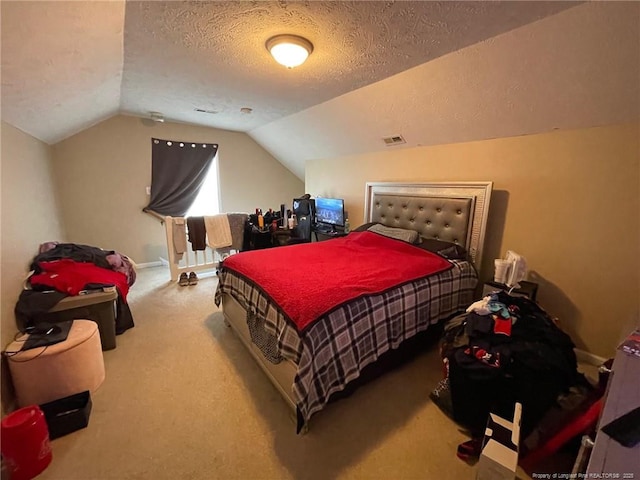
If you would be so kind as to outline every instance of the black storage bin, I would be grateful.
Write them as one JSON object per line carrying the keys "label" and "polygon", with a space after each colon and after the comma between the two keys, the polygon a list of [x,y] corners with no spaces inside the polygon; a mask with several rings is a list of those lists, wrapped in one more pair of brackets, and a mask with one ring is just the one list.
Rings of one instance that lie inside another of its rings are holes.
{"label": "black storage bin", "polygon": [[91,320],[97,323],[101,340],[102,350],[110,350],[116,348],[116,302],[118,295],[115,290],[104,292],[100,291],[84,295],[69,296],[64,298],[55,305],[46,315],[42,317],[42,320],[52,323],[78,319],[86,319]]}
{"label": "black storage bin", "polygon": [[54,439],[63,436],[80,429],[87,427],[92,406],[89,390],[80,393],[52,401],[39,406],[43,412],[48,426],[50,439]]}

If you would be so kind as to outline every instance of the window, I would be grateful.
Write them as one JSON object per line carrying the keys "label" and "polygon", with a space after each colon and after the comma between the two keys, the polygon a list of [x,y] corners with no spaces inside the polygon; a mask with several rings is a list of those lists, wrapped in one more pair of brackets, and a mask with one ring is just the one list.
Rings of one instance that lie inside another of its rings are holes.
{"label": "window", "polygon": [[[218,204],[217,166],[211,169],[212,165],[217,165],[216,158],[219,145],[213,144],[171,141],[152,138],[152,178],[149,204],[142,210],[155,216],[174,216],[183,217],[196,203],[200,211],[218,211]],[[212,176],[205,191],[210,195],[207,199],[196,201],[208,176]]]}
{"label": "window", "polygon": [[218,155],[216,154],[208,170],[203,184],[196,198],[188,210],[185,216],[197,216],[214,215],[220,213],[219,202],[218,167]]}

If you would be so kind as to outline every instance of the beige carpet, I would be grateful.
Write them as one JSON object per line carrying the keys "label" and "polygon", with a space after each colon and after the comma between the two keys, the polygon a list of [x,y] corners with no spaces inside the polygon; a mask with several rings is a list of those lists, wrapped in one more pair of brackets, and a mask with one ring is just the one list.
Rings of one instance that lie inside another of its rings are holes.
{"label": "beige carpet", "polygon": [[88,427],[53,441],[53,462],[39,478],[64,480],[127,479],[475,479],[475,469],[456,458],[456,445],[468,439],[427,397],[442,375],[437,349],[433,348],[399,369],[392,371],[359,389],[353,396],[332,404],[312,418],[310,431],[304,436],[295,435],[295,426],[285,403],[230,329],[225,326],[213,300],[217,277],[201,278],[197,286],[182,287],[168,281],[169,273],[165,267],[142,269],[129,297],[136,327],[117,337],[117,349],[105,352],[106,380],[93,397],[93,408]]}

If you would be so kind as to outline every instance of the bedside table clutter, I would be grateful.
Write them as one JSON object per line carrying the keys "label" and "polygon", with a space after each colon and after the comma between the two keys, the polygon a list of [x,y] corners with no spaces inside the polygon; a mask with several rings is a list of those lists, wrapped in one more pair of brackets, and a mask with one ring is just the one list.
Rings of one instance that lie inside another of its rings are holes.
{"label": "bedside table clutter", "polygon": [[519,281],[520,288],[516,288],[510,291],[510,287],[504,284],[493,281],[488,281],[484,283],[482,295],[483,297],[495,291],[501,291],[509,293],[511,296],[528,298],[533,301],[536,301],[538,287],[537,283],[526,281]]}
{"label": "bedside table clutter", "polygon": [[[482,439],[488,416],[492,413],[504,418],[512,418],[515,402],[522,403],[522,454],[537,448],[545,441],[549,432],[538,427],[552,407],[565,405],[566,409],[559,412],[561,417],[572,413],[570,409],[584,404],[593,388],[578,370],[573,341],[536,302],[525,296],[509,295],[502,289],[470,305],[467,311],[446,322],[440,351],[446,376],[429,395],[434,403],[457,422],[467,428],[474,439]],[[477,457],[481,452],[472,452]]]}

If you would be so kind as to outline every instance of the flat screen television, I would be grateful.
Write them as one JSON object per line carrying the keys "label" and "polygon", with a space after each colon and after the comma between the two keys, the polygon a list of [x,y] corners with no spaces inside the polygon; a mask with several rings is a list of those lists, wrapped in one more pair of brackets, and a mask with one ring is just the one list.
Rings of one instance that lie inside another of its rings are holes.
{"label": "flat screen television", "polygon": [[338,227],[344,227],[345,223],[344,207],[344,203],[343,199],[329,198],[324,198],[320,197],[315,199],[315,220],[319,227],[331,228],[334,231],[336,226]]}

